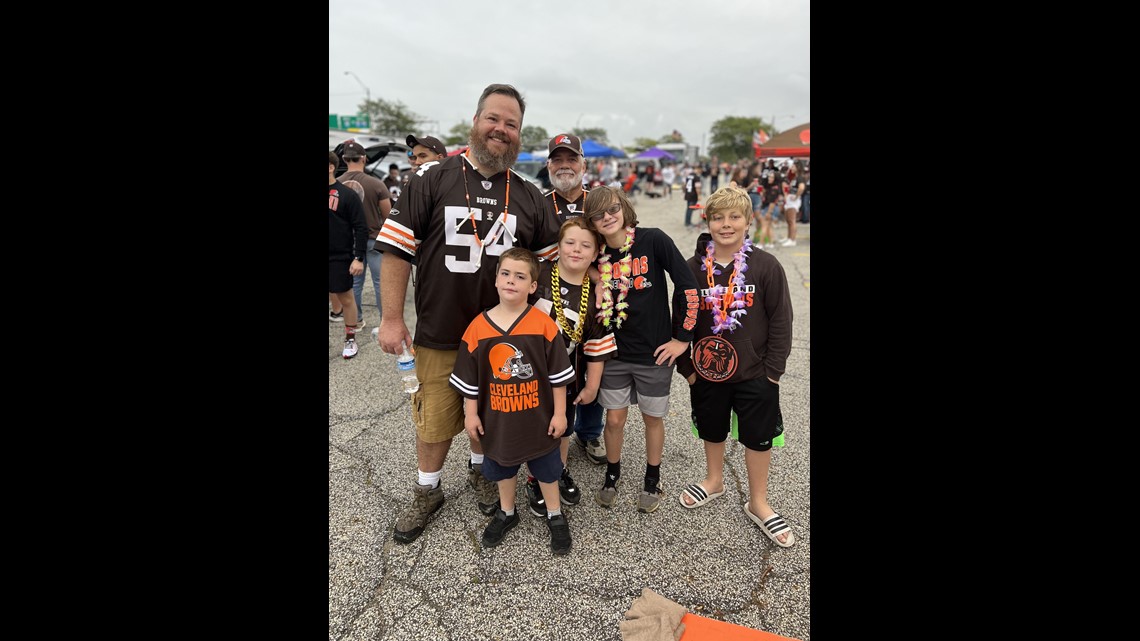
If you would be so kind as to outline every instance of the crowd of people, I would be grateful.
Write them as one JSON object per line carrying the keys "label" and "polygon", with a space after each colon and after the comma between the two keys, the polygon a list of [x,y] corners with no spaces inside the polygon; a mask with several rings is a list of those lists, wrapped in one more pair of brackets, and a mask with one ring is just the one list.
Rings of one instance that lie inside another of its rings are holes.
{"label": "crowd of people", "polygon": [[[565,506],[578,504],[582,493],[569,472],[567,450],[575,443],[593,464],[606,464],[605,482],[593,495],[598,507],[613,508],[618,492],[628,406],[637,404],[645,425],[646,467],[636,509],[652,514],[660,507],[664,427],[674,370],[689,381],[692,421],[705,447],[707,476],[686,486],[676,500],[693,510],[722,495],[725,442],[731,432],[745,448],[749,492],[744,512],[777,546],[789,547],[796,541],[788,524],[766,501],[771,444],[783,433],[778,387],[791,347],[792,310],[786,275],[780,263],[747,236],[749,227],[781,212],[800,217],[793,195],[805,201],[807,166],[765,167],[723,173],[720,164],[665,166],[639,178],[632,164],[618,180],[620,166],[596,166],[597,178],[591,181],[580,138],[566,132],[550,138],[547,165],[553,189],[548,195],[510,170],[518,156],[526,102],[514,86],[492,83],[479,97],[466,153],[449,156],[436,138],[408,136],[414,169],[399,189],[357,182],[358,192],[334,178],[338,158],[330,151],[330,320],[346,323],[344,359],[355,357],[360,290],[352,287],[371,269],[382,314],[376,339],[387,354],[414,349],[419,386],[411,401],[418,466],[410,503],[397,517],[392,538],[405,545],[419,538],[443,503],[442,468],[455,436],[464,431],[470,450],[465,476],[479,511],[490,518],[482,534],[483,547],[497,546],[519,521],[515,503],[518,472],[526,465],[529,512],[547,520],[552,554],[569,554],[573,541]],[[687,225],[706,174],[711,174],[703,211],[707,230],[688,259],[663,230],[639,225],[634,202],[639,189],[670,198],[674,179],[685,182]],[[405,297],[414,266],[416,329],[414,337],[404,322]],[[351,170],[358,151],[348,143],[343,154]],[[729,183],[719,187],[719,174],[729,173]],[[789,218],[789,240],[796,242]]]}

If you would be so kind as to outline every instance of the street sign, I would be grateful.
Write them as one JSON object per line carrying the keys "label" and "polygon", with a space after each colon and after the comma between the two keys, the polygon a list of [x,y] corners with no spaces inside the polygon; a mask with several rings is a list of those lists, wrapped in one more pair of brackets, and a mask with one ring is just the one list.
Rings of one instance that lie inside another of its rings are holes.
{"label": "street sign", "polygon": [[370,129],[370,115],[355,115],[353,116],[339,116],[341,130],[368,132]]}

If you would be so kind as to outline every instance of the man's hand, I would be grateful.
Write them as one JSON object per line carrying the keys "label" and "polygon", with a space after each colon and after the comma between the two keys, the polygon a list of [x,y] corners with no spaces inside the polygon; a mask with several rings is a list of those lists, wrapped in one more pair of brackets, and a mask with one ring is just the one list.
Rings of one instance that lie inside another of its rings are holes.
{"label": "man's hand", "polygon": [[402,318],[394,318],[390,319],[386,317],[381,320],[379,328],[378,337],[379,342],[384,352],[392,354],[399,354],[402,350],[402,343],[407,345],[414,352],[412,345],[412,338]]}

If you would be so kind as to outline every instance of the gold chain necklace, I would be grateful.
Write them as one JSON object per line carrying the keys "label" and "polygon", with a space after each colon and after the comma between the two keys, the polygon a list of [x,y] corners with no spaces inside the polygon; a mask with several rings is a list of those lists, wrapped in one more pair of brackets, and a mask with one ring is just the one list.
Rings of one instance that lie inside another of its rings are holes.
{"label": "gold chain necklace", "polygon": [[552,271],[552,296],[558,322],[561,328],[572,342],[576,344],[580,342],[587,318],[590,286],[590,280],[587,276],[583,279],[579,310],[579,318],[576,329],[571,330],[565,317],[560,294],[560,281],[558,265],[555,261]]}

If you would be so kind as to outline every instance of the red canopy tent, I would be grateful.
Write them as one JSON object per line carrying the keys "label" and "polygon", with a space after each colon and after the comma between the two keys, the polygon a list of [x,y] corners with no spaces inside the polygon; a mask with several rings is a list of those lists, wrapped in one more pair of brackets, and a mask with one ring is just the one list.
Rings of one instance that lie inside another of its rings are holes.
{"label": "red canopy tent", "polygon": [[810,123],[805,123],[774,136],[767,142],[759,147],[757,151],[757,157],[810,157]]}

